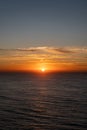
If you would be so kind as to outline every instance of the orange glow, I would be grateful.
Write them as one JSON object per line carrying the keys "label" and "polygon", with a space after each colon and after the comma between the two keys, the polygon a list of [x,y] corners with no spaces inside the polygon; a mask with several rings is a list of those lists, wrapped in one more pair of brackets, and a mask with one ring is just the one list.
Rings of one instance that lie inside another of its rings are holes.
{"label": "orange glow", "polygon": [[47,70],[45,68],[41,68],[41,71],[44,72]]}
{"label": "orange glow", "polygon": [[[81,51],[73,52],[72,53],[73,49],[71,52],[71,53],[65,50],[66,51],[62,52],[61,51],[58,53],[57,54],[55,47],[53,50],[49,48],[39,48],[39,50],[38,51],[37,47],[35,52],[29,50],[29,53],[26,49],[24,53],[20,50],[14,50],[12,53],[12,50],[1,50],[0,61],[0,71],[22,71],[39,73],[43,73],[58,72],[81,72],[79,71],[87,72],[87,62],[86,58],[87,53],[87,49],[85,49],[81,55]],[[72,54],[76,55],[74,58]],[[60,55],[60,52],[62,53]],[[85,57],[83,57],[84,55]],[[48,52],[45,52],[46,51]],[[7,54],[9,55],[6,55]],[[57,55],[54,55],[55,54]]]}
{"label": "orange glow", "polygon": [[65,63],[67,64],[57,63],[33,63],[35,64],[31,63],[29,64],[25,63],[20,65],[16,64],[7,64],[2,66],[1,64],[0,67],[0,71],[22,71],[31,72],[29,71],[34,72],[40,72],[44,73],[51,72],[64,72],[62,71],[67,72],[71,72],[69,71],[73,72],[82,71],[86,71],[87,73],[87,66],[81,66],[73,64],[69,64]]}

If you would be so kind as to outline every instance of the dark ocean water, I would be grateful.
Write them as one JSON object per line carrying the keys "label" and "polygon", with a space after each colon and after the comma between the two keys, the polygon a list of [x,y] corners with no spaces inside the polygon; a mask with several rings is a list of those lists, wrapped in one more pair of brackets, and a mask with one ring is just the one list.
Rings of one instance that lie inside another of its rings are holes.
{"label": "dark ocean water", "polygon": [[42,74],[21,73],[0,73],[0,130],[87,130],[87,73],[68,73]]}

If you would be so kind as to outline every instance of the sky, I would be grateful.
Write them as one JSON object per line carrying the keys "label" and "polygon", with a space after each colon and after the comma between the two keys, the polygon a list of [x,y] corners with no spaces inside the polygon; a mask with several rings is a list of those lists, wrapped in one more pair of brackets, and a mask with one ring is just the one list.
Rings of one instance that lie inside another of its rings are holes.
{"label": "sky", "polygon": [[[0,0],[0,70],[20,70],[18,69],[24,70],[39,69],[44,66],[49,70],[82,70],[87,71],[87,0]],[[36,68],[33,66],[36,65]]]}

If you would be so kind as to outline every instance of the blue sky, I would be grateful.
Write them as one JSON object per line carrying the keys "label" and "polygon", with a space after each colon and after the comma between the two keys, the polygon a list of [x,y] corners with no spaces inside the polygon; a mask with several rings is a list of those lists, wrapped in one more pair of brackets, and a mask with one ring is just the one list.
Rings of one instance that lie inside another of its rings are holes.
{"label": "blue sky", "polygon": [[36,46],[34,47],[43,46],[53,46],[57,47],[62,46],[86,46],[87,44],[87,0],[0,0],[0,48],[24,48],[31,47]]}

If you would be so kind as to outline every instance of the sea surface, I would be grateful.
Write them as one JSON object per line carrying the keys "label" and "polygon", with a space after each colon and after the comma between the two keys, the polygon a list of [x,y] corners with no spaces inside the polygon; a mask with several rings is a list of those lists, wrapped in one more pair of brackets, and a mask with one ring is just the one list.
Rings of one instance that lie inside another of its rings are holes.
{"label": "sea surface", "polygon": [[87,73],[42,73],[44,74],[38,73],[0,73],[0,130],[87,130]]}

